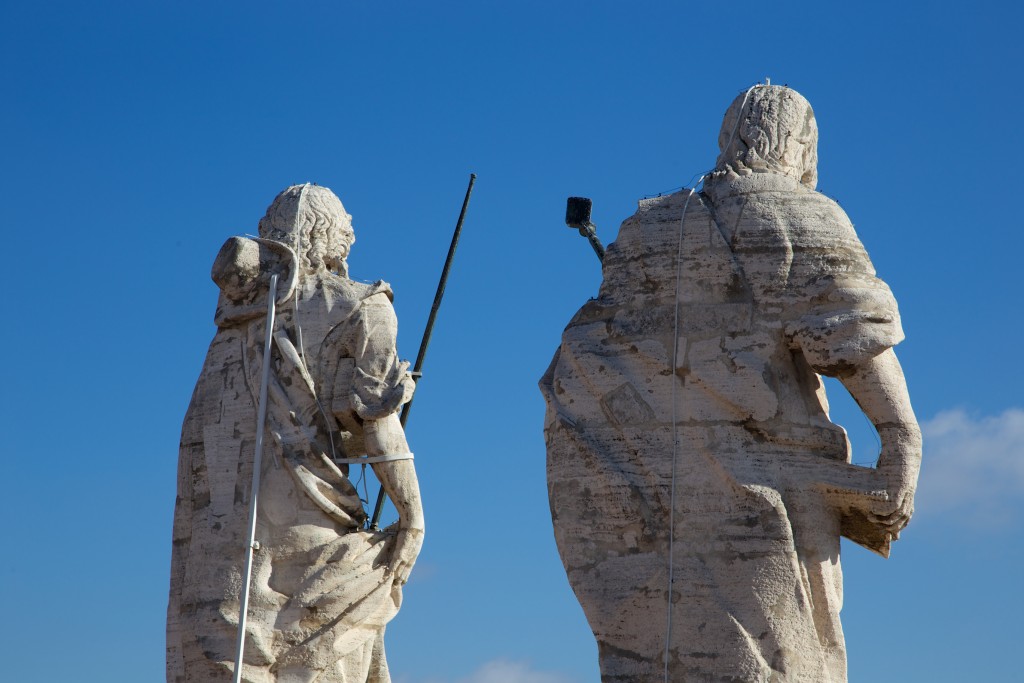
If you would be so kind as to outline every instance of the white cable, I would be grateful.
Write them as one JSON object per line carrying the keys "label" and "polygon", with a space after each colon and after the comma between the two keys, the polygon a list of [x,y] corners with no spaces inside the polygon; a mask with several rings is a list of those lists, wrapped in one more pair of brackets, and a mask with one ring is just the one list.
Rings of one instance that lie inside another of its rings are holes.
{"label": "white cable", "polygon": [[678,453],[677,400],[677,383],[676,375],[678,366],[679,312],[684,227],[686,214],[689,203],[705,176],[703,174],[690,190],[685,201],[680,221],[676,263],[674,319],[673,334],[672,365],[670,375],[672,383],[671,395],[672,415],[672,436],[673,440],[670,497],[668,570],[666,631],[663,663],[664,665],[663,675],[665,683],[669,683],[669,664],[672,630],[672,597],[674,578],[674,538],[675,504]]}
{"label": "white cable", "polygon": [[743,117],[743,113],[751,92],[756,88],[769,86],[760,84],[756,84],[749,87],[746,91],[732,131],[729,139],[727,143],[722,149],[722,153],[727,154],[734,140]]}
{"label": "white cable", "polygon": [[[298,271],[297,284],[293,304],[293,322],[295,327],[299,354],[303,364],[308,374],[309,370],[308,362],[305,355],[299,305],[303,290],[301,259],[300,247],[301,243],[300,225],[304,188],[300,191],[299,204],[296,213],[296,223],[294,228],[293,245],[296,256],[295,266]],[[333,436],[332,424],[317,395],[315,386],[311,387],[314,401],[327,429],[327,433],[332,459],[337,461],[337,452]]]}
{"label": "white cable", "polygon": [[408,453],[388,454],[373,456],[366,455],[342,458],[334,458],[334,462],[338,464],[368,464],[397,461],[400,460],[410,460],[414,459],[413,453],[409,452]]}
{"label": "white cable", "polygon": [[[686,198],[680,219],[676,262],[674,308],[673,343],[670,377],[672,382],[671,398],[672,412],[672,459],[670,493],[669,537],[666,630],[663,663],[663,683],[670,683],[669,664],[671,648],[673,613],[672,599],[674,579],[674,557],[675,503],[679,445],[678,429],[677,380],[676,376],[678,369],[680,287],[683,256],[683,242],[685,218],[690,200],[696,193],[696,188],[700,186],[708,174],[703,174],[694,184]],[[727,144],[723,148],[723,154],[728,152],[738,131],[750,93],[757,87],[766,87],[756,83],[747,89]]]}

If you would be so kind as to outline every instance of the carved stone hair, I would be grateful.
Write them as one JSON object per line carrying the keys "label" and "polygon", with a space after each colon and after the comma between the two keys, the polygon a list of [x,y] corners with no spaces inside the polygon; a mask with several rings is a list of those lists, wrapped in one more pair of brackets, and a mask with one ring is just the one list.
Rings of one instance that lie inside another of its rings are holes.
{"label": "carved stone hair", "polygon": [[760,171],[772,171],[793,177],[813,190],[817,182],[817,127],[812,108],[807,100],[797,92],[785,86],[756,86],[747,94],[741,94],[735,99],[726,112],[719,136],[720,151],[714,176],[723,176],[732,173],[743,175]]}
{"label": "carved stone hair", "polygon": [[306,183],[288,187],[277,196],[259,223],[258,228],[261,237],[274,240],[289,246],[296,252],[305,271],[312,272],[325,268],[346,274],[347,266],[345,260],[355,239],[351,224],[351,217],[345,210],[339,198],[328,188]]}

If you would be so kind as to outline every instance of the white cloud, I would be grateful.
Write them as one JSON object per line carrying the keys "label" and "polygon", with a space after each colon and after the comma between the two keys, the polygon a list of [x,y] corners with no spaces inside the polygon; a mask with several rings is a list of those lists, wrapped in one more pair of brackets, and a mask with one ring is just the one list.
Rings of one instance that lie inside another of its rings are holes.
{"label": "white cloud", "polygon": [[974,417],[960,409],[941,412],[932,419],[922,423],[925,444],[921,478],[915,507],[921,517],[928,517],[934,512],[956,512],[967,522],[999,526],[1013,521],[1024,513],[1024,410],[1012,408],[997,416]]}
{"label": "white cloud", "polygon": [[467,678],[461,679],[459,683],[571,683],[568,678],[558,673],[533,670],[525,663],[506,660],[496,660],[486,663]]}
{"label": "white cloud", "polygon": [[[560,673],[534,670],[528,663],[504,659],[497,659],[485,663],[468,676],[455,680],[454,683],[576,683],[574,679]],[[445,683],[440,679],[429,679],[426,683]]]}

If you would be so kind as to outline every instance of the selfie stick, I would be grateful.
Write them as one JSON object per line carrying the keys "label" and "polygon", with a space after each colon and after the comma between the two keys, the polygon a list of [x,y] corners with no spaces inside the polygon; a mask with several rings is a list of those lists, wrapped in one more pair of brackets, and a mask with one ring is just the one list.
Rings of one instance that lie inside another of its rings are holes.
{"label": "selfie stick", "polygon": [[568,227],[578,230],[580,235],[587,238],[599,260],[603,261],[605,250],[596,234],[596,227],[591,221],[592,200],[584,197],[568,197],[567,202],[565,222]]}

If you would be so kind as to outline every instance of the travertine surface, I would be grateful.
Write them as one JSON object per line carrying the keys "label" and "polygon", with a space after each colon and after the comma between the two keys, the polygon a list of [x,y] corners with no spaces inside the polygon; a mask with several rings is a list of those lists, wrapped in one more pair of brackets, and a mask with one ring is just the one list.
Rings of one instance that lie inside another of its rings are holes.
{"label": "travertine surface", "polygon": [[[799,94],[784,87],[759,86],[738,97],[727,112],[719,140],[721,156],[703,191],[643,200],[607,251],[599,297],[585,304],[571,321],[541,386],[547,401],[548,484],[555,535],[570,582],[597,638],[603,682],[640,683],[655,681],[846,681],[846,656],[839,616],[843,598],[838,543],[842,534],[883,555],[910,517],[920,458],[920,436],[893,347],[903,336],[895,300],[874,270],[848,218],[836,203],[815,191],[817,132],[811,108]],[[853,466],[844,430],[830,421],[820,375],[839,376],[879,431],[883,450],[877,469]]]}
{"label": "travertine surface", "polygon": [[385,683],[390,680],[382,646],[385,626],[399,609],[402,589],[422,542],[423,517],[412,459],[372,465],[399,511],[398,527],[372,532],[361,529],[366,515],[346,465],[336,465],[334,458],[409,453],[396,411],[412,397],[413,382],[395,350],[396,321],[387,283],[361,284],[348,279],[345,259],[354,240],[350,219],[337,197],[326,188],[306,184],[289,187],[276,198],[259,224],[260,239],[231,238],[218,253],[211,275],[221,290],[215,317],[217,328],[182,427],[167,634],[167,680],[174,683],[232,680],[243,571],[270,275],[280,274],[256,536],[243,680],[255,683]]}

